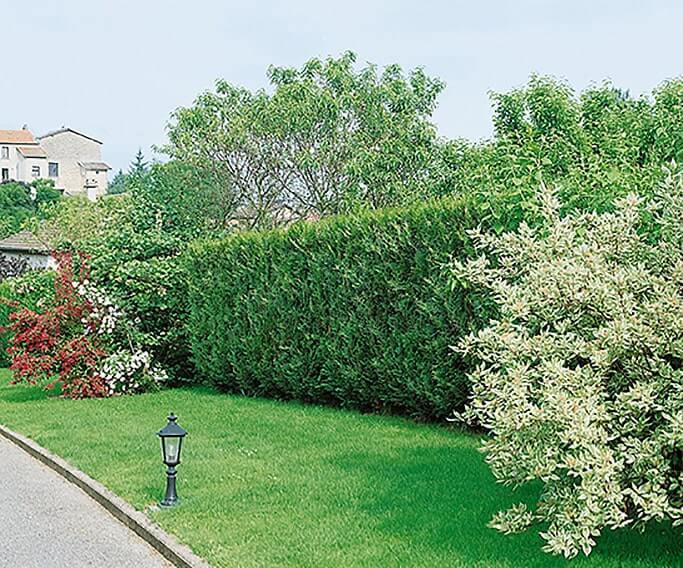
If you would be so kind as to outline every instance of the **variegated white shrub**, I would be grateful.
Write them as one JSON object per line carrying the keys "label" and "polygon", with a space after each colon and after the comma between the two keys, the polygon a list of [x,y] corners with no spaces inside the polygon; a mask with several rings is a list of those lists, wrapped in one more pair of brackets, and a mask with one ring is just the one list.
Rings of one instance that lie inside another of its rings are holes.
{"label": "variegated white shrub", "polygon": [[[545,523],[546,551],[571,557],[582,551],[588,555],[602,529],[643,525],[650,520],[671,520],[678,525],[683,517],[683,187],[680,175],[669,172],[665,183],[647,203],[633,195],[618,202],[611,214],[576,213],[563,216],[552,191],[542,190],[544,221],[537,229],[522,225],[517,232],[499,235],[474,232],[472,238],[483,256],[467,263],[454,263],[454,278],[469,285],[487,287],[500,308],[499,318],[486,328],[464,339],[457,348],[478,362],[472,376],[472,401],[462,417],[487,429],[490,434],[483,447],[487,461],[499,482],[516,485],[539,479],[544,485],[537,506],[532,510],[521,504],[496,515],[490,525],[504,532],[522,531],[535,523]],[[643,231],[643,219],[647,219],[649,230]]]}

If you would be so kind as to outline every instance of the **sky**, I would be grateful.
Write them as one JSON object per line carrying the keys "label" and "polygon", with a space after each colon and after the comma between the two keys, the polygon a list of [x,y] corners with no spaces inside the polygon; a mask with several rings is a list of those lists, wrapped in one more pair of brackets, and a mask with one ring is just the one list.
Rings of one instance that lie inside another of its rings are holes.
{"label": "sky", "polygon": [[381,66],[398,62],[406,70],[419,66],[447,83],[433,119],[443,137],[481,139],[492,133],[489,91],[504,91],[523,85],[533,72],[565,79],[577,90],[606,79],[636,95],[649,93],[664,80],[683,75],[683,2],[675,0],[632,1],[628,0],[497,1],[377,0],[330,2],[322,0],[257,1],[179,0],[0,0],[0,128],[20,128],[26,123],[36,136],[65,125],[104,141],[103,157],[115,170],[127,167],[139,147],[152,159],[152,146],[165,143],[165,126],[173,109],[189,105],[200,92],[212,88],[217,78],[252,89],[267,87],[267,66],[299,66],[312,57],[336,56],[350,49],[358,54],[358,63],[371,62]]}

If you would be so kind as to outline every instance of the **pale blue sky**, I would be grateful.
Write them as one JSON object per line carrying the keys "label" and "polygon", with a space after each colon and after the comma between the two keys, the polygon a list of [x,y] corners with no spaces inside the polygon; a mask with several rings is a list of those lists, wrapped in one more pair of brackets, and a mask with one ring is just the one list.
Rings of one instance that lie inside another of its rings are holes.
{"label": "pale blue sky", "polygon": [[115,168],[126,167],[139,146],[149,154],[149,146],[165,142],[164,127],[170,112],[178,106],[188,105],[199,92],[212,87],[216,77],[251,88],[266,86],[265,70],[269,64],[298,66],[312,56],[336,55],[348,49],[358,52],[360,62],[369,61],[382,65],[396,62],[407,68],[420,65],[448,83],[434,118],[443,136],[477,138],[491,135],[491,115],[487,92],[520,86],[533,71],[565,78],[577,89],[606,78],[636,94],[648,92],[663,80],[683,74],[683,2],[673,0],[633,1],[623,0],[565,1],[402,1],[376,0],[333,2],[310,0],[233,2],[216,0],[0,0],[0,128],[19,128],[26,122],[36,135],[66,124],[105,141],[104,158]]}

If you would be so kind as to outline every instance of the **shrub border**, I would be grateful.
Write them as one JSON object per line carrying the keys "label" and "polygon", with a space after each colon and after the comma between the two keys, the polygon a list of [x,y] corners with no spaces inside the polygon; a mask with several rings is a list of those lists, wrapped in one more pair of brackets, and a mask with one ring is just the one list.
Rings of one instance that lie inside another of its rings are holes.
{"label": "shrub border", "polygon": [[155,549],[166,559],[175,566],[181,568],[210,568],[209,564],[191,551],[189,547],[180,543],[173,537],[151,522],[143,513],[136,511],[133,507],[99,483],[61,458],[53,454],[30,439],[15,432],[0,424],[0,435],[17,446],[79,488],[103,507],[114,517],[134,532]]}

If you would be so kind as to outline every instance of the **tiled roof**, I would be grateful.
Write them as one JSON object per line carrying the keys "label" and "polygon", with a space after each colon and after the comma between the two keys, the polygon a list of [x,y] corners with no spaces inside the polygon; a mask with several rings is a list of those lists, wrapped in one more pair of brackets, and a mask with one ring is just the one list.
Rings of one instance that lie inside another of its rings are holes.
{"label": "tiled roof", "polygon": [[22,146],[17,149],[24,157],[37,158],[47,158],[46,152],[39,146]]}
{"label": "tiled roof", "polygon": [[78,162],[85,170],[89,171],[93,171],[110,170],[111,168],[109,165],[103,162]]}
{"label": "tiled roof", "polygon": [[0,241],[0,251],[16,251],[40,253],[46,254],[49,253],[49,249],[47,245],[41,241],[32,233],[28,231],[22,231]]}
{"label": "tiled roof", "polygon": [[66,127],[62,127],[62,128],[49,132],[41,136],[37,137],[37,140],[41,140],[45,138],[68,132],[78,135],[82,137],[93,141],[99,144],[102,144],[102,142],[92,137],[70,128]]}
{"label": "tiled roof", "polygon": [[29,130],[0,130],[0,143],[21,144],[32,143],[36,143],[32,134]]}

